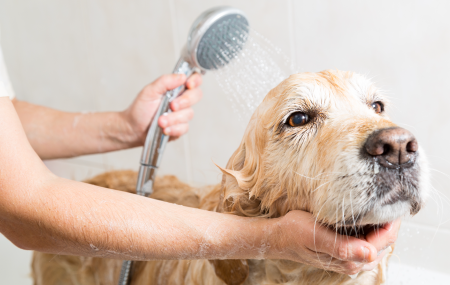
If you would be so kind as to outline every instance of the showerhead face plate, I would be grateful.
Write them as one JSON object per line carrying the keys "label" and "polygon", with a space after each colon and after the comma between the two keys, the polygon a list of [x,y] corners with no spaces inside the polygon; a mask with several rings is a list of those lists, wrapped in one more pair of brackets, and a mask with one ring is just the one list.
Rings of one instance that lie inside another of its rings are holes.
{"label": "showerhead face plate", "polygon": [[190,45],[189,51],[192,61],[199,67],[204,70],[212,70],[220,68],[234,59],[240,52],[243,48],[247,40],[249,31],[249,24],[244,14],[238,9],[223,7],[219,7],[207,11],[200,16],[195,22],[191,30],[188,41]]}
{"label": "showerhead face plate", "polygon": [[232,59],[236,57],[242,49],[247,39],[249,30],[248,22],[245,17],[237,14],[233,14],[221,18],[217,21],[209,28],[201,39],[198,46],[196,53],[198,64],[204,69],[208,70],[217,69],[229,63]]}

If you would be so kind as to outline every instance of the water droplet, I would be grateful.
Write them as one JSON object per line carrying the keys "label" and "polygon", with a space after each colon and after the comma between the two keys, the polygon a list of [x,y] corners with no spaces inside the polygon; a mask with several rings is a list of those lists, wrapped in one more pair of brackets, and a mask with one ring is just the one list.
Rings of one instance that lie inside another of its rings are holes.
{"label": "water droplet", "polygon": [[256,108],[262,101],[268,92],[291,74],[296,73],[289,58],[284,55],[279,48],[275,47],[272,43],[259,34],[255,30],[250,30],[250,34],[242,37],[246,39],[245,47],[238,53],[233,53],[232,59],[226,50],[221,51],[219,58],[223,58],[223,62],[230,62],[221,68],[213,71],[213,73],[220,87],[227,95],[232,104],[232,108],[238,115],[242,122],[246,125]]}

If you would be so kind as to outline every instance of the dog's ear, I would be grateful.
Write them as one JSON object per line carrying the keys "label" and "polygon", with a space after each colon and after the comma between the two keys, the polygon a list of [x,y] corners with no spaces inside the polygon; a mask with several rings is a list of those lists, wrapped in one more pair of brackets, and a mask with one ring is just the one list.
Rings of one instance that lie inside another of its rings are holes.
{"label": "dog's ear", "polygon": [[249,216],[259,216],[261,211],[260,204],[258,197],[264,189],[259,186],[262,168],[262,157],[265,145],[264,130],[262,126],[257,124],[255,114],[248,126],[241,144],[231,157],[226,168],[219,167],[223,174],[221,194],[222,202],[219,209],[220,212],[228,212],[236,215]]}
{"label": "dog's ear", "polygon": [[214,268],[216,275],[223,281],[228,285],[239,285],[244,283],[247,278],[249,274],[249,267],[246,260],[208,260]]}

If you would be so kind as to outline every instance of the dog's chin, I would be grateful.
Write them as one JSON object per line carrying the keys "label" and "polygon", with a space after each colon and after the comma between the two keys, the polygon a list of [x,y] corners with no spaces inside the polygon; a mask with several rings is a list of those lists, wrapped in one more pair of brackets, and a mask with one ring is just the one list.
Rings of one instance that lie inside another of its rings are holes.
{"label": "dog's chin", "polygon": [[329,228],[333,230],[342,235],[352,236],[362,238],[374,231],[376,231],[387,226],[389,224],[401,217],[402,217],[410,213],[411,207],[410,202],[406,201],[400,201],[393,204],[389,204],[377,207],[375,207],[369,212],[359,221],[354,224],[351,222],[347,222],[344,227],[340,224],[339,226],[332,226],[328,225],[328,229]]}
{"label": "dog's chin", "polygon": [[381,206],[375,207],[369,212],[364,216],[358,224],[362,226],[369,225],[379,225],[388,223],[393,221],[411,212],[411,203],[408,201],[399,201],[392,204],[388,204]]}

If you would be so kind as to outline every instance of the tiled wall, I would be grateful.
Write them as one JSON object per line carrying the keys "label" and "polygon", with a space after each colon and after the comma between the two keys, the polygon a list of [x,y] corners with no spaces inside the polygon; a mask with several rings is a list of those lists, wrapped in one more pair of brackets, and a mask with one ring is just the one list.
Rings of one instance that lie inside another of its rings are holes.
{"label": "tiled wall", "polygon": [[[252,26],[291,57],[300,71],[318,71],[331,68],[356,71],[367,75],[389,93],[393,107],[389,112],[395,122],[413,131],[428,154],[432,171],[432,183],[436,190],[427,208],[410,222],[431,228],[439,227],[448,233],[450,229],[449,212],[450,182],[450,153],[448,149],[450,125],[449,109],[450,101],[450,21],[448,15],[450,1],[373,1],[343,0],[339,1],[255,0],[240,1],[198,0],[138,0],[130,1],[108,0],[20,0],[0,0],[1,42],[14,88],[19,99],[68,111],[100,111],[121,110],[127,107],[141,88],[162,74],[170,72],[178,56],[192,21],[204,10],[212,6],[227,5],[242,9],[248,16]],[[239,143],[244,129],[212,75],[204,77],[204,98],[195,108],[195,116],[188,135],[169,145],[165,153],[160,174],[173,173],[188,183],[198,184],[217,183],[221,178],[213,162],[223,166]],[[48,167],[60,176],[79,180],[111,169],[137,169],[141,149],[133,149],[120,152],[47,162]]]}

